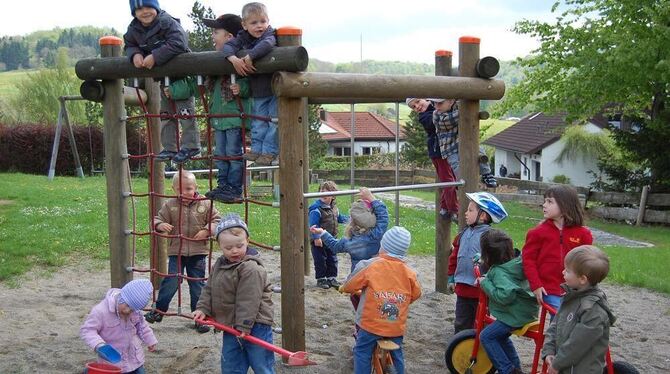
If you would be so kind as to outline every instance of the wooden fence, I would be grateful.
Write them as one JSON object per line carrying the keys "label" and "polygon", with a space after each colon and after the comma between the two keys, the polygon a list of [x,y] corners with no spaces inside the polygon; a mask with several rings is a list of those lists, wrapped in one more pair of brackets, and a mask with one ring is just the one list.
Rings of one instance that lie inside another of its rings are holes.
{"label": "wooden fence", "polygon": [[[580,200],[588,210],[590,215],[606,219],[635,221],[639,223],[659,223],[670,224],[670,194],[648,193],[645,198],[638,193],[603,192],[593,191],[584,187],[575,187],[580,196]],[[541,205],[543,201],[543,193],[556,183],[551,183],[522,180],[510,178],[497,178],[499,186],[495,195],[502,201],[514,201],[534,205]],[[371,187],[391,186],[395,184],[395,170],[379,170],[357,169],[355,173],[355,184]],[[436,179],[434,170],[414,169],[416,170],[400,170],[399,177],[401,185],[432,182]],[[350,170],[313,170],[311,176],[313,184],[324,180],[332,180],[341,185],[350,185]],[[504,187],[512,187],[517,190],[513,192],[502,192],[511,190]]]}

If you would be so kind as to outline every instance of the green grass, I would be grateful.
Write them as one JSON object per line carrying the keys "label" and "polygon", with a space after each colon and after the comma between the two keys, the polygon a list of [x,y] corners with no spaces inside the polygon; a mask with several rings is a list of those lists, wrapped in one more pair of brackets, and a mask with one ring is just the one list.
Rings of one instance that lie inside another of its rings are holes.
{"label": "green grass", "polygon": [[[49,182],[45,176],[4,173],[0,175],[0,281],[13,282],[21,275],[38,267],[55,270],[77,257],[108,259],[107,215],[104,177],[88,177],[84,179],[59,177]],[[655,248],[630,248],[611,246],[602,248],[611,256],[612,269],[608,280],[619,283],[648,288],[670,294],[670,277],[665,269],[670,261],[670,229],[666,227],[634,227],[592,219],[588,221],[588,225],[630,238],[653,243]],[[413,238],[410,255],[432,255],[434,251],[434,212],[400,207],[400,224],[411,230]],[[279,245],[279,209],[250,205],[250,229],[253,240],[272,245]],[[518,248],[522,247],[527,230],[536,225],[541,213],[539,209],[514,203],[505,203],[511,217],[498,226],[511,236]],[[136,198],[136,232],[148,231],[146,198]],[[146,259],[148,251],[148,237],[141,237],[136,240],[139,259]],[[137,178],[132,181],[134,191],[138,193],[147,192],[147,179]],[[434,201],[434,191],[408,191],[402,193]],[[225,212],[233,211],[243,214],[243,205],[219,205],[218,208]],[[344,213],[349,210],[350,198],[340,197],[337,204]],[[386,200],[392,226],[394,222],[394,203]],[[207,191],[207,180],[199,180],[200,192]],[[318,186],[312,185],[309,190],[315,191]],[[452,238],[456,228],[452,225]]]}
{"label": "green grass", "polygon": [[28,73],[36,71],[34,70],[13,70],[15,71],[1,72],[0,75],[0,100],[6,101],[9,97],[15,96],[18,91],[17,85],[19,81],[26,77]]}

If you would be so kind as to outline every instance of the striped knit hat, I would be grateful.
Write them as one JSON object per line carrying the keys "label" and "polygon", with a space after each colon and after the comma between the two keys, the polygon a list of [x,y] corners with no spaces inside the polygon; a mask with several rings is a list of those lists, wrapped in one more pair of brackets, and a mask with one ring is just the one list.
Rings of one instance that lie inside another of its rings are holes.
{"label": "striped knit hat", "polygon": [[390,256],[401,259],[405,257],[411,242],[411,235],[409,231],[403,227],[399,226],[394,226],[384,234],[381,240],[381,248]]}
{"label": "striped knit hat", "polygon": [[249,233],[248,228],[245,222],[241,218],[238,214],[234,213],[229,213],[221,219],[215,231],[215,237],[218,241],[219,234],[223,231],[234,227],[238,227],[243,229],[247,233],[247,237],[249,237]]}
{"label": "striped knit hat", "polygon": [[145,7],[150,7],[156,9],[157,13],[161,11],[158,0],[129,0],[130,4],[131,14],[134,18],[135,14],[135,10],[138,8]]}
{"label": "striped knit hat", "polygon": [[123,303],[129,306],[134,311],[142,310],[147,304],[151,297],[153,290],[152,283],[146,279],[139,279],[128,282],[122,289],[119,300],[119,303]]}

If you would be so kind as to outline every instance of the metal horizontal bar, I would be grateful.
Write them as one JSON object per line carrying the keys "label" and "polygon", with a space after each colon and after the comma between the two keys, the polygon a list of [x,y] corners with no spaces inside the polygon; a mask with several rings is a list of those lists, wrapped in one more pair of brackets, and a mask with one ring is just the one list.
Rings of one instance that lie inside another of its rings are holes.
{"label": "metal horizontal bar", "polygon": [[[377,192],[388,192],[408,190],[419,189],[425,189],[449,187],[463,186],[466,182],[462,179],[454,182],[445,182],[421,184],[405,185],[397,186],[381,187],[369,188],[370,192],[376,193]],[[306,193],[302,194],[304,198],[318,198],[326,196],[331,196],[354,195],[360,192],[359,188],[350,190],[328,191],[320,192]]]}
{"label": "metal horizontal bar", "polygon": [[[279,169],[279,166],[260,166],[256,167],[247,167],[246,171],[256,171],[271,170],[275,170]],[[195,174],[202,174],[209,173],[211,169],[197,169],[195,170],[188,170],[191,172]],[[172,176],[178,172],[176,171],[165,171],[164,173],[166,177],[171,176]],[[212,169],[211,172],[215,172],[218,170],[216,169]]]}

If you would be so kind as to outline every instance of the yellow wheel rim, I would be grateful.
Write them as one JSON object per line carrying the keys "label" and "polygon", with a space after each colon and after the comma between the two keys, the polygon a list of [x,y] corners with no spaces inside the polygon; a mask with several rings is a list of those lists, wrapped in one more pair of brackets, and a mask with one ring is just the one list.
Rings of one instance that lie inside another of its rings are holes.
{"label": "yellow wheel rim", "polygon": [[[458,343],[452,352],[451,361],[455,369],[460,373],[465,373],[465,371],[470,365],[470,359],[474,344],[474,339],[468,339]],[[477,354],[476,363],[472,368],[472,374],[486,374],[491,370],[493,366],[485,351],[480,345]]]}

